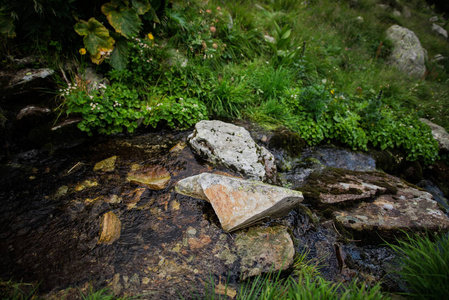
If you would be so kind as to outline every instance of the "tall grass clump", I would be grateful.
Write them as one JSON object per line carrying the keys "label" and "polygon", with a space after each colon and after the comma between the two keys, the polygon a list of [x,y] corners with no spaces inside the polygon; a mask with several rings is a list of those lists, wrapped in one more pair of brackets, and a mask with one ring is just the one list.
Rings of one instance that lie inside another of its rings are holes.
{"label": "tall grass clump", "polygon": [[449,235],[447,234],[440,236],[436,234],[430,234],[423,236],[414,236],[407,234],[404,240],[398,240],[398,244],[389,244],[392,248],[399,256],[399,268],[397,272],[408,284],[411,291],[408,296],[418,299],[446,299],[449,294]]}

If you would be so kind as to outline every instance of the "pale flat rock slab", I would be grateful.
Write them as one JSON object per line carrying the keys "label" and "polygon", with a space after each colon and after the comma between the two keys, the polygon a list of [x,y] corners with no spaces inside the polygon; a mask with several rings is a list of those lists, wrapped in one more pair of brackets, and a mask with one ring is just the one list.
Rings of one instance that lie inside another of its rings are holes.
{"label": "pale flat rock slab", "polygon": [[283,216],[303,200],[302,192],[300,192],[258,182],[220,175],[207,173],[202,174],[186,178],[178,182],[176,186],[176,191],[181,194],[200,199],[210,202],[214,210],[217,215],[224,230],[228,232],[249,226],[264,219],[269,219]]}
{"label": "pale flat rock slab", "polygon": [[424,118],[420,118],[420,121],[426,124],[430,127],[432,134],[433,138],[437,141],[441,150],[449,151],[449,133],[442,127]]}
{"label": "pale flat rock slab", "polygon": [[435,231],[449,229],[449,218],[439,209],[438,204],[433,198],[430,193],[410,187],[404,187],[399,189],[396,195],[382,195],[371,202],[360,203],[347,210],[334,212],[335,221],[344,227],[356,231],[376,231],[381,234],[399,230],[416,231],[428,230]]}
{"label": "pale flat rock slab", "polygon": [[215,120],[210,122],[205,120],[197,123],[194,131],[188,138],[191,147],[201,156],[211,163],[216,163],[237,171],[251,180],[266,181],[274,180],[276,175],[276,168],[274,156],[265,148],[256,144],[246,129],[235,125]]}
{"label": "pale flat rock slab", "polygon": [[393,42],[393,49],[389,59],[392,65],[396,66],[400,70],[409,75],[416,78],[422,78],[424,75],[426,70],[425,63],[425,52],[418,38],[414,32],[398,25],[392,25],[386,32],[387,37]]}
{"label": "pale flat rock slab", "polygon": [[294,262],[293,258],[295,253],[294,245],[291,237],[285,226],[276,226],[267,228],[259,227],[254,227],[245,232],[240,232],[236,234],[235,242],[237,250],[237,254],[241,260],[241,279],[244,280],[250,277],[259,275],[263,273],[271,272],[275,272],[288,269]]}

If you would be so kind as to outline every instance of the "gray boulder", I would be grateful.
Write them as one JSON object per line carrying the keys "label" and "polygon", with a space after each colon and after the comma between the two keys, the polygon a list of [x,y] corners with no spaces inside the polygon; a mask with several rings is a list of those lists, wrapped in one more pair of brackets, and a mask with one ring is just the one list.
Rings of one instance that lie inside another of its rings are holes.
{"label": "gray boulder", "polygon": [[210,202],[214,210],[217,215],[224,230],[228,232],[249,226],[259,221],[283,216],[287,213],[304,199],[301,192],[291,190],[258,182],[220,175],[207,173],[202,174],[186,178],[178,182],[176,186],[176,191],[181,194],[200,199]]}
{"label": "gray boulder", "polygon": [[433,138],[438,141],[439,146],[440,150],[449,151],[449,133],[442,127],[424,118],[421,118],[420,121],[428,125],[431,129]]}
{"label": "gray boulder", "polygon": [[448,38],[448,33],[445,29],[440,26],[436,24],[432,24],[431,30],[438,35],[446,39]]}
{"label": "gray boulder", "polygon": [[276,182],[276,169],[275,160],[272,154],[265,148],[256,144],[246,129],[235,125],[214,120],[215,121],[201,121],[195,125],[195,130],[188,138],[191,146],[197,153],[209,162],[216,163],[237,171],[252,180]]}
{"label": "gray boulder", "polygon": [[416,78],[422,78],[425,74],[426,69],[425,66],[425,52],[416,34],[408,29],[397,25],[393,25],[386,32],[387,36],[393,43],[393,50],[389,60],[391,64],[395,66],[400,70],[409,75]]}

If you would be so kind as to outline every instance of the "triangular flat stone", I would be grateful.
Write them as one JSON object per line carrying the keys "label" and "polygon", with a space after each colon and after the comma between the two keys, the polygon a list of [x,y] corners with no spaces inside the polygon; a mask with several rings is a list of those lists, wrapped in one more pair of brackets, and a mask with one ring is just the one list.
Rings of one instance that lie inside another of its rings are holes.
{"label": "triangular flat stone", "polygon": [[303,200],[302,193],[280,187],[242,179],[220,175],[207,173],[202,174],[183,179],[176,184],[176,191],[181,194],[204,200],[209,201],[218,217],[224,230],[229,232],[238,229],[249,226],[261,220],[283,216]]}

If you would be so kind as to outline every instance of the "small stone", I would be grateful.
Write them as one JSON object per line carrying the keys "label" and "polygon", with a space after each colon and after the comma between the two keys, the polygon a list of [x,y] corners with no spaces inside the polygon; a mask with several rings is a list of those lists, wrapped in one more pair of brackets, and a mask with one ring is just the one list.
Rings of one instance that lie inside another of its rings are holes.
{"label": "small stone", "polygon": [[120,238],[121,230],[121,222],[117,216],[112,212],[110,211],[102,216],[100,223],[100,232],[99,234],[100,236],[98,241],[97,244],[111,244],[113,243]]}
{"label": "small stone", "polygon": [[163,167],[155,165],[156,166],[149,166],[135,170],[130,171],[128,174],[127,180],[131,182],[139,184],[143,184],[154,190],[161,190],[166,188],[171,178],[170,172]]}
{"label": "small stone", "polygon": [[183,150],[187,145],[187,144],[181,141],[182,142],[179,142],[168,151],[171,153],[177,153]]}
{"label": "small stone", "polygon": [[89,180],[86,180],[78,184],[75,188],[76,191],[81,191],[85,189],[93,187],[98,186],[98,182]]}
{"label": "small stone", "polygon": [[444,39],[448,39],[448,33],[445,29],[440,26],[436,24],[432,24],[431,30],[435,33],[444,38]]}
{"label": "small stone", "polygon": [[202,233],[199,237],[195,238],[196,237],[188,238],[188,243],[191,250],[195,250],[200,249],[211,243],[211,241],[212,241],[210,237],[203,234]]}
{"label": "small stone", "polygon": [[93,171],[98,172],[96,171],[110,172],[114,170],[115,169],[115,165],[117,158],[117,156],[113,156],[97,163],[96,163],[93,169]]}
{"label": "small stone", "polygon": [[51,110],[47,108],[44,108],[33,105],[30,105],[20,110],[16,117],[17,120],[21,120],[22,118],[27,117],[39,115],[43,115],[51,113]]}
{"label": "small stone", "polygon": [[59,187],[57,191],[55,192],[54,197],[54,198],[58,198],[63,196],[67,194],[69,188],[67,187],[69,186],[64,185],[60,187]]}

